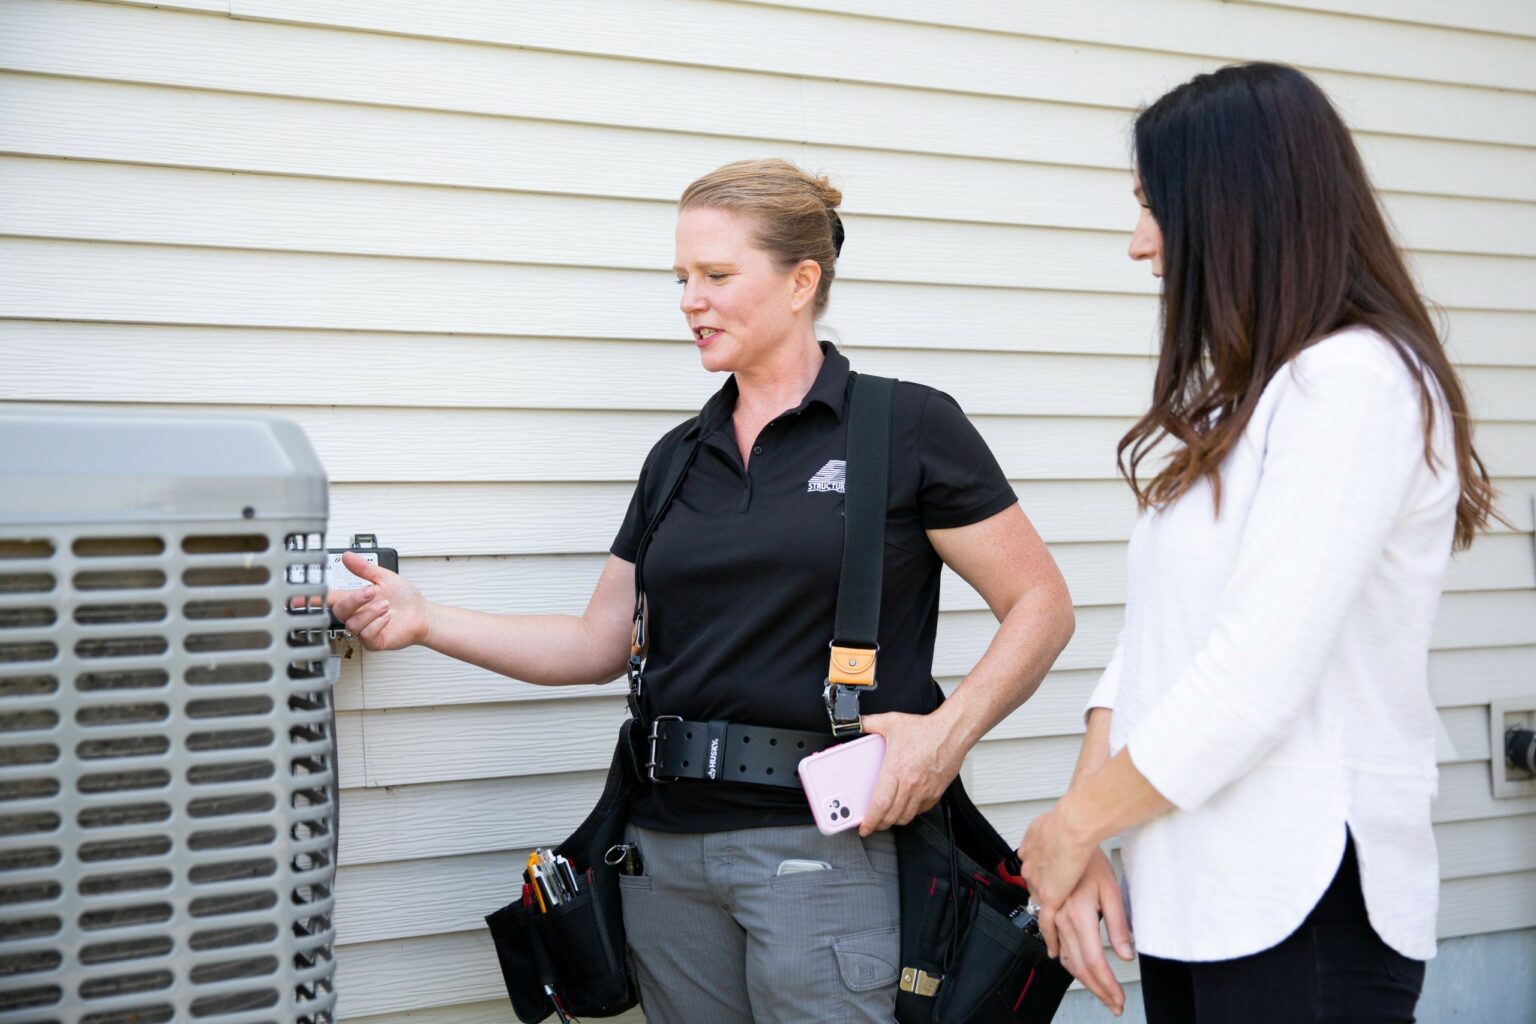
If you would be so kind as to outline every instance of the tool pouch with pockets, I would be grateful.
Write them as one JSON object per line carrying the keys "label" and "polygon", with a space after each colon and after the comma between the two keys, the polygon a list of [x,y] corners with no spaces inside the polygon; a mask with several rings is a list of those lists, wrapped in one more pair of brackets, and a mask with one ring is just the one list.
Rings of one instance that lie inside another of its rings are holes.
{"label": "tool pouch with pockets", "polygon": [[1018,857],[975,806],[957,778],[936,807],[896,830],[901,914],[901,967],[895,1019],[900,1024],[1042,1024],[1051,1020],[1072,980],[1070,973],[1049,956],[1032,916],[1023,909],[1029,897],[1020,877]]}
{"label": "tool pouch with pockets", "polygon": [[554,851],[575,865],[580,883],[577,898],[541,913],[538,907],[518,900],[486,917],[514,1012],[523,1024],[536,1024],[555,1012],[544,986],[550,984],[566,1012],[575,1016],[610,1017],[628,1010],[637,1003],[638,992],[627,971],[617,868],[605,863],[604,851],[622,840],[631,795],[637,782],[630,738],[631,720],[623,726],[602,797],[577,830]]}

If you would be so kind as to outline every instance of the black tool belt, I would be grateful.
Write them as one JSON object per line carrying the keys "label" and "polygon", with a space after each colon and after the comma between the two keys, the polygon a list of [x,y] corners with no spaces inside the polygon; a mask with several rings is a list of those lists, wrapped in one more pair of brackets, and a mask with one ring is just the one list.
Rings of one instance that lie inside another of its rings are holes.
{"label": "black tool belt", "polygon": [[652,721],[643,773],[651,782],[662,783],[683,779],[740,782],[799,789],[797,769],[801,759],[843,741],[827,733],[752,726],[724,721],[695,722],[663,714]]}

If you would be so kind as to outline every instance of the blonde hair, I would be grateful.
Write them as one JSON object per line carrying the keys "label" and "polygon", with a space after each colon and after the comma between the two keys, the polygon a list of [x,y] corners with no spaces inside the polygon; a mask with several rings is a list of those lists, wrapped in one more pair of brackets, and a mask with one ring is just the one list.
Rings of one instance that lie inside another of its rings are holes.
{"label": "blonde hair", "polygon": [[807,259],[817,262],[822,272],[814,303],[813,314],[819,318],[826,308],[843,237],[843,228],[836,211],[843,194],[823,176],[814,176],[782,158],[732,162],[698,178],[685,189],[679,201],[679,213],[694,208],[724,209],[751,215],[757,219],[756,245],[773,256],[784,272]]}

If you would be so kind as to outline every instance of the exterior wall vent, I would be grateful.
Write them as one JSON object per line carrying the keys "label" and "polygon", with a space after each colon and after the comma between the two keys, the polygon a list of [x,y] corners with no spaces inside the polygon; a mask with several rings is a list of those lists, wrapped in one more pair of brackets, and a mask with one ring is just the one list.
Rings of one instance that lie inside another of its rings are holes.
{"label": "exterior wall vent", "polygon": [[327,480],[307,440],[291,422],[267,418],[69,413],[21,407],[0,412],[0,1022],[95,1024],[330,1022],[334,1019],[332,911],[337,842],[335,739],[322,586]]}

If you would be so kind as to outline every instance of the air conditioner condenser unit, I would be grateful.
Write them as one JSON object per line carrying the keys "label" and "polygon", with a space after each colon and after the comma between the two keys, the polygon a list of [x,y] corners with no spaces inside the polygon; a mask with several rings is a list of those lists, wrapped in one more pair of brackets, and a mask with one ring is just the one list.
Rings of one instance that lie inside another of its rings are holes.
{"label": "air conditioner condenser unit", "polygon": [[155,1024],[162,1022],[329,1024],[335,1016],[332,907],[337,835],[337,786],[331,664],[324,638],[323,571],[328,487],[324,471],[299,427],[277,418],[72,411],[18,406],[0,412],[0,1023]]}

